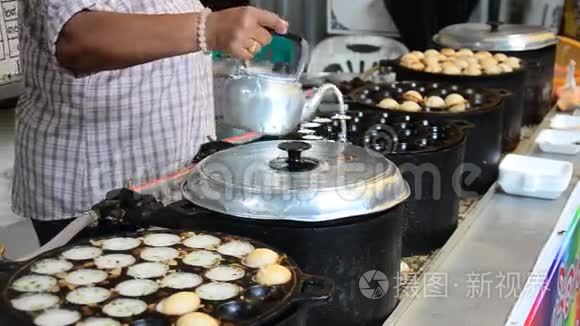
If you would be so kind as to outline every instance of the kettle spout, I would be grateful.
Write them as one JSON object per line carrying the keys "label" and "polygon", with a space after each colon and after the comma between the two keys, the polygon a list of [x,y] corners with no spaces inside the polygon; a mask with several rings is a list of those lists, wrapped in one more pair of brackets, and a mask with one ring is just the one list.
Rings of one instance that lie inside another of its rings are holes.
{"label": "kettle spout", "polygon": [[326,83],[321,86],[317,90],[312,97],[308,100],[304,106],[301,119],[302,122],[308,121],[313,119],[325,95],[329,92],[335,94],[339,103],[341,110],[344,106],[343,94],[334,84]]}

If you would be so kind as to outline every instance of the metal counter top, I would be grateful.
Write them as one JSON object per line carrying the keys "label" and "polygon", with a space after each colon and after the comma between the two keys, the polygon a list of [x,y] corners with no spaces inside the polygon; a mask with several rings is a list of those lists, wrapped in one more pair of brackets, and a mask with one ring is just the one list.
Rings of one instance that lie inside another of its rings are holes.
{"label": "metal counter top", "polygon": [[[553,230],[570,195],[580,176],[580,156],[570,156],[546,154],[539,151],[533,142],[535,136],[529,141],[521,144],[516,153],[527,154],[538,157],[570,161],[574,163],[575,173],[567,191],[556,201],[510,196],[493,187],[472,210],[448,242],[433,258],[428,269],[412,288],[412,294],[404,297],[397,308],[384,325],[456,325],[483,326],[504,325],[513,306],[517,300],[528,278],[538,256]],[[536,134],[548,127],[552,112],[537,129]]]}

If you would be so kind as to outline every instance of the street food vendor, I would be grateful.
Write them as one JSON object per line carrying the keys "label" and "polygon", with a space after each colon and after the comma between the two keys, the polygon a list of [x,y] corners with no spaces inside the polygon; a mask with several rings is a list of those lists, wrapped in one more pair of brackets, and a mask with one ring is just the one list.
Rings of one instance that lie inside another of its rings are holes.
{"label": "street food vendor", "polygon": [[182,167],[193,158],[199,147],[214,131],[211,59],[207,54],[212,50],[222,51],[241,59],[250,59],[271,40],[270,30],[285,34],[288,26],[287,22],[270,12],[251,7],[241,7],[212,12],[196,0],[29,0],[21,2],[21,63],[24,73],[25,92],[19,101],[16,113],[16,150],[12,202],[14,213],[32,220],[41,243],[47,242],[70,222],[72,218],[102,199],[108,190],[157,178]]}

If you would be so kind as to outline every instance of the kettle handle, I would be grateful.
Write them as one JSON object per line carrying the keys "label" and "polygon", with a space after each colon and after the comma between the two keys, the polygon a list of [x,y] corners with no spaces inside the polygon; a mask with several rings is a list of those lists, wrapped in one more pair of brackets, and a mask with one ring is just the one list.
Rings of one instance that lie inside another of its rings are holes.
{"label": "kettle handle", "polygon": [[[297,68],[295,74],[291,75],[294,80],[298,81],[302,76],[309,61],[311,53],[310,46],[308,42],[302,37],[296,34],[289,33],[283,34],[276,33],[275,31],[269,29],[272,36],[276,36],[284,38],[292,41],[300,46],[300,57],[297,64]],[[237,69],[233,76],[237,76],[246,71],[246,67],[245,62],[241,62],[237,65]]]}
{"label": "kettle handle", "polygon": [[297,69],[294,77],[296,81],[299,80],[303,73],[310,59],[311,52],[309,43],[302,37],[296,34],[291,33],[281,34],[277,33],[273,31],[270,31],[273,36],[277,36],[285,38],[290,40],[300,45],[300,58],[298,62]]}

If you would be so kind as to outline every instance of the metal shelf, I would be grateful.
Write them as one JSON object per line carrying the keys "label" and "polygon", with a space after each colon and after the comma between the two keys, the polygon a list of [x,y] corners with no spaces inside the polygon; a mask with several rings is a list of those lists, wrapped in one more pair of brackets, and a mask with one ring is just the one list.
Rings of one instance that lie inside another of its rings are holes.
{"label": "metal shelf", "polygon": [[[561,198],[552,201],[511,196],[498,191],[495,185],[467,215],[454,234],[446,244],[427,264],[426,271],[418,281],[413,296],[404,297],[397,308],[384,325],[418,325],[425,324],[448,325],[465,325],[468,320],[469,325],[504,325],[513,306],[518,298],[513,294],[521,292],[539,254],[550,235],[579,177],[580,156],[563,156],[541,153],[536,147],[533,142],[538,132],[548,127],[552,112],[537,129],[536,134],[528,141],[522,143],[516,152],[541,157],[572,161],[575,165],[576,173],[567,191]],[[433,274],[444,277],[446,294],[437,297],[425,294],[430,292],[425,286]],[[518,283],[512,285],[511,293],[501,293],[499,277],[508,273],[518,278]],[[472,281],[474,276],[479,276],[481,284],[480,293],[474,293]]]}

